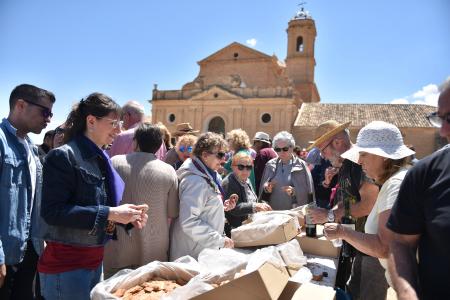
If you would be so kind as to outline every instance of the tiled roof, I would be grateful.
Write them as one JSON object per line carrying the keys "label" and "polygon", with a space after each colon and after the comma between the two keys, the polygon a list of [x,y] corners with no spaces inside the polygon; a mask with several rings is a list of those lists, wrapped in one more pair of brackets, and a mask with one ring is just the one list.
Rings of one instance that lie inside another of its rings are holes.
{"label": "tiled roof", "polygon": [[296,120],[294,126],[315,127],[327,120],[333,119],[341,123],[345,122],[352,121],[351,127],[362,127],[372,121],[379,120],[391,123],[399,127],[433,127],[426,118],[428,114],[437,110],[435,106],[412,104],[338,104],[316,103],[303,103],[300,109]]}

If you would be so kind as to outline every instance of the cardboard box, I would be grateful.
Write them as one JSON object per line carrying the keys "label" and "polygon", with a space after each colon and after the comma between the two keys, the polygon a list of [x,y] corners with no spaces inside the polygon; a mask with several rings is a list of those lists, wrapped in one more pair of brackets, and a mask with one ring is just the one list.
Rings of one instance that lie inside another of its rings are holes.
{"label": "cardboard box", "polygon": [[306,236],[306,234],[303,230],[298,236],[297,234],[296,238],[299,243],[302,250],[305,254],[311,254],[320,256],[337,258],[339,256],[341,248],[339,247],[334,247],[331,241],[327,240],[323,235],[323,225],[317,225],[317,237],[314,238]]}
{"label": "cardboard box", "polygon": [[[335,283],[337,272],[338,260],[335,258],[330,258],[311,255],[308,255],[308,262],[306,267],[310,270],[313,275],[318,275],[325,271],[329,274],[320,281],[312,281],[307,285],[313,285],[319,287],[323,289],[317,288],[317,290],[333,291]],[[295,274],[290,274],[291,276],[285,288],[280,296],[279,300],[284,300],[293,299],[294,294],[303,286],[296,278]],[[316,297],[310,298],[302,298],[307,299],[324,300],[333,299],[328,296],[323,298]],[[324,295],[328,295],[326,292]]]}
{"label": "cardboard box", "polygon": [[278,299],[287,284],[289,277],[288,272],[283,268],[280,269],[269,263],[266,263],[257,270],[251,273],[245,275],[207,292],[193,298],[195,300],[227,300],[232,299],[236,300],[240,299],[253,300],[273,300]]}
{"label": "cardboard box", "polygon": [[334,300],[336,295],[336,293],[334,289],[330,287],[322,286],[317,285],[309,283],[305,283],[298,288],[294,294],[290,299],[295,300],[304,300],[308,299],[323,300]]}
{"label": "cardboard box", "polygon": [[[268,235],[261,239],[256,241],[234,241],[234,246],[238,248],[241,247],[264,246],[267,245],[275,245],[290,241],[299,234],[297,220],[293,217],[283,224],[279,226],[272,232]],[[233,238],[233,230],[231,233],[232,240]]]}

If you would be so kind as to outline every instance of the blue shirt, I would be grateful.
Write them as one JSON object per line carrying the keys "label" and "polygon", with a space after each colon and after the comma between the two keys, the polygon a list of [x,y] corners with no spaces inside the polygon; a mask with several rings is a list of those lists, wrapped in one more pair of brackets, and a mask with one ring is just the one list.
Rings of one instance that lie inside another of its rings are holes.
{"label": "blue shirt", "polygon": [[[39,240],[34,238],[38,236],[37,230],[40,228],[36,225],[40,217],[35,211],[39,212],[40,206],[42,179],[42,166],[39,160],[37,147],[33,145],[30,139],[26,137],[27,142],[29,143],[32,157],[36,163],[36,190],[34,198],[32,200],[32,192],[31,177],[28,164],[27,153],[24,144],[21,143],[16,135],[17,129],[13,127],[7,119],[3,119],[0,125],[0,264],[13,265],[18,263],[23,259],[26,243],[29,238],[33,238],[34,249],[40,254],[42,245]],[[30,212],[30,207],[34,208]]]}

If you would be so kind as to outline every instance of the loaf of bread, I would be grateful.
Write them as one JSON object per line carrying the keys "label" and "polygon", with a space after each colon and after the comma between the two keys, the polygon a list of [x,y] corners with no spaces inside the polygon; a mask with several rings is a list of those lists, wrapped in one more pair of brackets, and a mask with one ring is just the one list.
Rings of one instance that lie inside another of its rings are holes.
{"label": "loaf of bread", "polygon": [[175,289],[180,286],[176,281],[172,280],[167,280],[159,278],[154,278],[152,281],[144,282],[127,290],[118,288],[113,294],[116,296],[125,300],[155,300],[159,299],[164,295],[170,293]]}

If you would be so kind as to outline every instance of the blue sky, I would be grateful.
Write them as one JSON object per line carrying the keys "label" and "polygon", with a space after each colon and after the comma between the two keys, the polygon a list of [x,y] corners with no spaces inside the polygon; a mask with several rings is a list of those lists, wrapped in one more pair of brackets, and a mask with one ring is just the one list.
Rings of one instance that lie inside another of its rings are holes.
{"label": "blue sky", "polygon": [[[54,120],[48,128],[53,128],[64,120],[72,104],[93,91],[105,92],[121,104],[133,98],[144,104],[148,113],[150,107],[146,100],[150,99],[154,82],[161,89],[180,89],[183,84],[194,79],[200,70],[196,62],[235,41],[249,45],[269,55],[276,54],[281,61],[285,59],[287,42],[286,28],[288,22],[298,9],[296,1],[242,0],[214,1],[209,0],[183,1],[159,1],[137,0],[132,1],[94,0],[63,1],[59,0],[0,0],[0,85],[0,114],[5,117],[8,112],[7,104],[11,90],[20,83],[30,83],[53,91],[58,99],[54,107]],[[367,1],[353,0],[310,0],[305,6],[315,20],[318,34],[316,41],[316,82],[323,102],[356,103],[434,103],[437,98],[437,86],[450,77],[450,1],[444,0],[390,0]]]}

